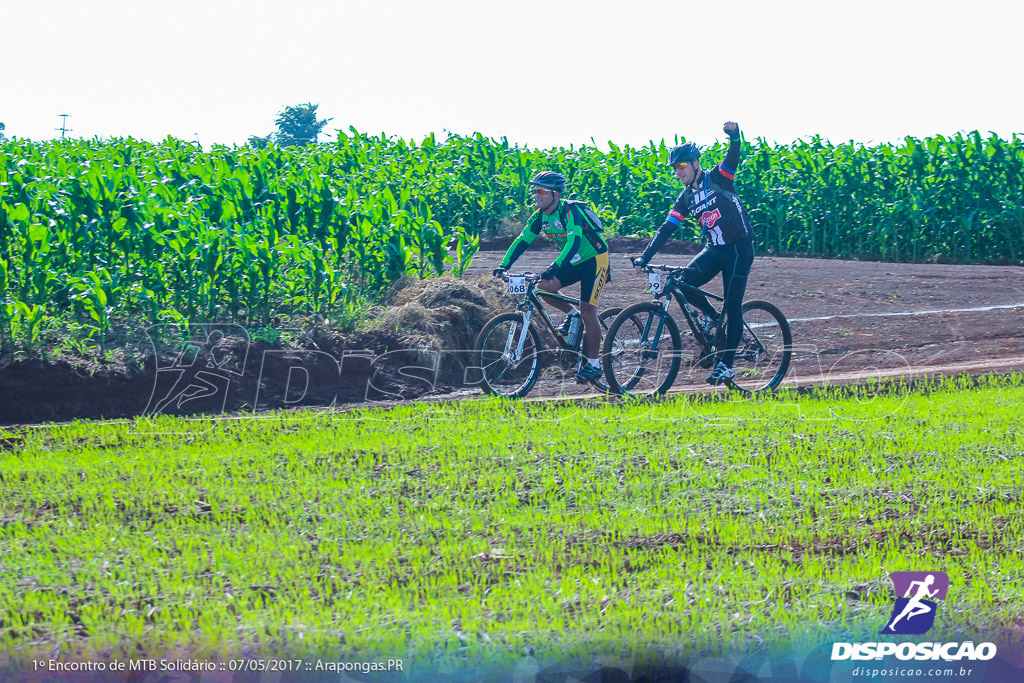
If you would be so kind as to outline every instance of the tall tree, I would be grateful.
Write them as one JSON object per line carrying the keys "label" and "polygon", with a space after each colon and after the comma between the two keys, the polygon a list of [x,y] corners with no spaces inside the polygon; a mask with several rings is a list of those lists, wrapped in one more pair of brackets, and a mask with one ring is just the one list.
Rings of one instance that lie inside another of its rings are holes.
{"label": "tall tree", "polygon": [[279,113],[275,121],[278,128],[273,140],[280,146],[305,145],[316,142],[319,135],[331,119],[317,120],[317,112],[318,104],[306,103],[287,107]]}
{"label": "tall tree", "polygon": [[5,128],[5,124],[2,122],[0,122],[0,142],[4,141],[6,138],[4,132]]}

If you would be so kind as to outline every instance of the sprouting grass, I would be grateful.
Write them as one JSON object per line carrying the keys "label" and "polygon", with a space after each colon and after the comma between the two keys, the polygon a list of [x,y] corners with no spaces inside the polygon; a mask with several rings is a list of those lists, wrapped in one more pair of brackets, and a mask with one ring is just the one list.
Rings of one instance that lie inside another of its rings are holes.
{"label": "sprouting grass", "polygon": [[563,405],[482,400],[334,414],[277,414],[258,419],[160,420],[148,423],[84,423],[0,434],[0,661],[45,652],[69,657],[108,654],[346,653],[352,657],[512,660],[531,649],[540,657],[607,654],[679,657],[800,638],[865,637],[880,630],[892,607],[891,570],[947,571],[952,587],[930,638],[996,630],[1023,622],[1024,516],[1022,512],[1024,376],[982,379],[977,387],[956,379],[891,393],[785,395],[762,401],[676,399],[660,403]]}

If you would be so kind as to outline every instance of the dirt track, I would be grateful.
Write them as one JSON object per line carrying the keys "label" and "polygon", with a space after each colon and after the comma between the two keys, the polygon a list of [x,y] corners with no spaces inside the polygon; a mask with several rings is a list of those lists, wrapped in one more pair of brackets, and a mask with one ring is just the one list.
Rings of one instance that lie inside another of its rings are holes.
{"label": "dirt track", "polygon": [[[760,257],[755,260],[746,299],[765,299],[779,306],[791,323],[795,353],[784,387],[824,383],[849,384],[869,379],[1024,371],[1024,268],[1009,266],[917,265],[813,259]],[[215,346],[210,342],[186,365],[178,365],[185,352],[147,358],[144,368],[97,366],[84,370],[66,362],[48,363],[33,358],[0,366],[0,424],[29,424],[85,418],[118,418],[165,412],[179,414],[242,414],[282,408],[385,406],[410,400],[446,400],[480,396],[480,388],[460,386],[461,365],[442,377],[428,370],[421,378],[419,352],[406,339],[376,332],[358,340],[330,334],[308,339],[302,347],[278,348],[261,341],[246,341],[245,330],[238,328]],[[635,276],[624,257],[641,247],[626,238],[615,238],[612,254],[613,280],[602,293],[602,310],[647,300],[645,277]],[[495,306],[478,299],[483,288],[472,285],[461,304],[454,306],[447,290],[433,325],[443,328],[455,319],[465,334],[459,349],[471,349],[473,338]],[[592,387],[575,383],[570,372],[548,368],[529,398],[589,395]],[[704,381],[707,369],[683,367],[672,391],[706,393],[712,391]],[[556,255],[551,245],[530,249],[515,268],[542,272]],[[504,248],[479,252],[465,278],[487,277],[504,254]],[[685,264],[692,256],[687,253],[659,254],[657,262]],[[666,251],[694,253],[693,245],[669,242]],[[291,384],[299,375],[309,380],[296,399]],[[450,359],[470,360],[456,348]],[[721,293],[718,279],[707,288]],[[578,286],[570,286],[565,293],[578,294]]]}
{"label": "dirt track", "polygon": [[[756,257],[745,299],[764,299],[776,304],[790,320],[796,352],[786,385],[799,386],[828,380],[845,383],[869,378],[1024,370],[1024,269],[1013,266],[989,266],[883,263],[799,258]],[[613,280],[602,293],[601,308],[619,307],[651,298],[642,292],[647,278],[635,275],[621,252],[612,254]],[[514,268],[539,272],[548,266],[556,252],[533,248],[516,263]],[[478,253],[466,277],[485,275],[502,259],[503,250]],[[676,382],[675,390],[708,389],[692,372]],[[538,387],[537,393],[583,393],[584,389],[561,381],[554,387]],[[686,264],[692,255],[658,255],[654,262]],[[720,278],[707,286],[708,290],[721,293]],[[565,293],[578,294],[578,286],[570,286]]]}

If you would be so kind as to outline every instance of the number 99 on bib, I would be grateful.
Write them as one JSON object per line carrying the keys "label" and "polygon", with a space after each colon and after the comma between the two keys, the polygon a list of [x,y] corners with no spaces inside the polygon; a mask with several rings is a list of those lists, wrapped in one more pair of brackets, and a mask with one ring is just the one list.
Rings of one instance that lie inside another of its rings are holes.
{"label": "number 99 on bib", "polygon": [[648,291],[656,294],[662,292],[662,287],[661,278],[659,274],[655,273],[649,273],[649,287]]}

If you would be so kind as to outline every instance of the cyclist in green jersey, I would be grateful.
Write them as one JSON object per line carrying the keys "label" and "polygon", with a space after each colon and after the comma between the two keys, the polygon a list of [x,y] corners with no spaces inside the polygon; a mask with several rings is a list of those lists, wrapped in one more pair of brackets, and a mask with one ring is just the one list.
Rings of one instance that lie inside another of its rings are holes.
{"label": "cyclist in green jersey", "polygon": [[[552,293],[577,282],[581,285],[580,312],[584,327],[582,350],[589,361],[582,364],[577,376],[581,380],[592,381],[602,376],[598,358],[601,340],[601,330],[597,312],[597,307],[601,289],[609,280],[608,246],[602,236],[587,219],[583,211],[577,204],[561,201],[566,185],[566,178],[559,173],[545,171],[536,175],[530,182],[533,200],[537,209],[528,222],[526,227],[513,243],[494,272],[495,277],[501,275],[519,258],[541,233],[556,242],[561,251],[549,268],[543,272],[538,288]],[[546,302],[569,315],[575,312],[574,307],[566,302],[548,298]]]}

